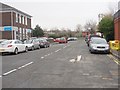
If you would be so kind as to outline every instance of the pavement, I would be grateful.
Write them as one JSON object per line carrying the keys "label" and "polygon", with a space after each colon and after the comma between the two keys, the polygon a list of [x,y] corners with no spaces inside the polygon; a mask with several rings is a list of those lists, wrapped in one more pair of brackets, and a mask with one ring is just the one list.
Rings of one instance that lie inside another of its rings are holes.
{"label": "pavement", "polygon": [[2,87],[5,88],[118,88],[118,64],[113,60],[109,57],[112,57],[110,53],[110,55],[106,54],[91,54],[84,40],[85,39],[79,39],[81,40],[65,43],[67,44],[58,44],[52,45],[48,48],[43,48],[25,53],[20,53],[17,55],[8,55],[2,56],[2,74],[0,75],[0,79],[2,76]]}

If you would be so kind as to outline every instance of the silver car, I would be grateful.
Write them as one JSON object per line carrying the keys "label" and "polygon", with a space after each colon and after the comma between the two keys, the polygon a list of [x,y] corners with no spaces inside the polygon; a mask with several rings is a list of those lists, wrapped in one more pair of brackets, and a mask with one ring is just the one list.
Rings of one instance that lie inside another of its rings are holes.
{"label": "silver car", "polygon": [[41,49],[40,48],[39,40],[37,39],[30,39],[32,40],[28,40],[24,41],[24,44],[28,47],[28,51],[29,50]]}
{"label": "silver car", "polygon": [[104,38],[96,37],[92,37],[89,43],[89,50],[91,53],[96,52],[100,52],[109,53],[110,51],[109,45],[105,39]]}

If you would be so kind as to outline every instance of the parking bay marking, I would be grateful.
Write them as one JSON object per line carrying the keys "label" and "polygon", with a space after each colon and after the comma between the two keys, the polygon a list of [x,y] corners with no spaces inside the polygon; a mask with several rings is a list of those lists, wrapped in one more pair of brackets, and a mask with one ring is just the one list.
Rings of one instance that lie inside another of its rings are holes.
{"label": "parking bay marking", "polygon": [[33,62],[29,62],[31,63],[28,63],[18,68],[19,69],[23,68],[29,65],[33,64]]}
{"label": "parking bay marking", "polygon": [[[25,67],[34,63],[35,62],[31,62],[29,63],[28,63],[20,67],[19,67],[16,69],[11,70],[3,74],[3,76],[5,76],[12,73]],[[2,76],[1,75],[1,77],[2,77]]]}
{"label": "parking bay marking", "polygon": [[106,56],[110,57],[116,64],[120,65],[120,61],[113,56],[113,55],[110,54]]}
{"label": "parking bay marking", "polygon": [[5,76],[18,70],[16,69],[14,69],[10,71],[3,74],[3,76]]}
{"label": "parking bay marking", "polygon": [[54,52],[57,52],[61,50],[62,49],[59,49]]}
{"label": "parking bay marking", "polygon": [[41,57],[42,60],[44,57]]}

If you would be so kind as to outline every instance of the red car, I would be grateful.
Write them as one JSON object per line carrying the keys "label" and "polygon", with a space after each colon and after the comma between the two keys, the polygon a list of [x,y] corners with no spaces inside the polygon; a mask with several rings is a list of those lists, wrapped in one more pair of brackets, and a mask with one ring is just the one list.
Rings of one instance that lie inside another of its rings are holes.
{"label": "red car", "polygon": [[67,43],[67,39],[64,37],[60,37],[62,38],[57,38],[53,41],[55,42],[62,43]]}

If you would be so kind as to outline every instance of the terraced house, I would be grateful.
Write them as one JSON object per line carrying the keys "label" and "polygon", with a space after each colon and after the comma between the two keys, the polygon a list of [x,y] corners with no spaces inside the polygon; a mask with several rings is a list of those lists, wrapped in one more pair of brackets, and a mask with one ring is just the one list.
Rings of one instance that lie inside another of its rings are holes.
{"label": "terraced house", "polygon": [[0,39],[20,39],[18,40],[27,39],[30,37],[31,37],[31,18],[32,16],[21,11],[15,8],[5,4],[1,3],[0,4]]}

